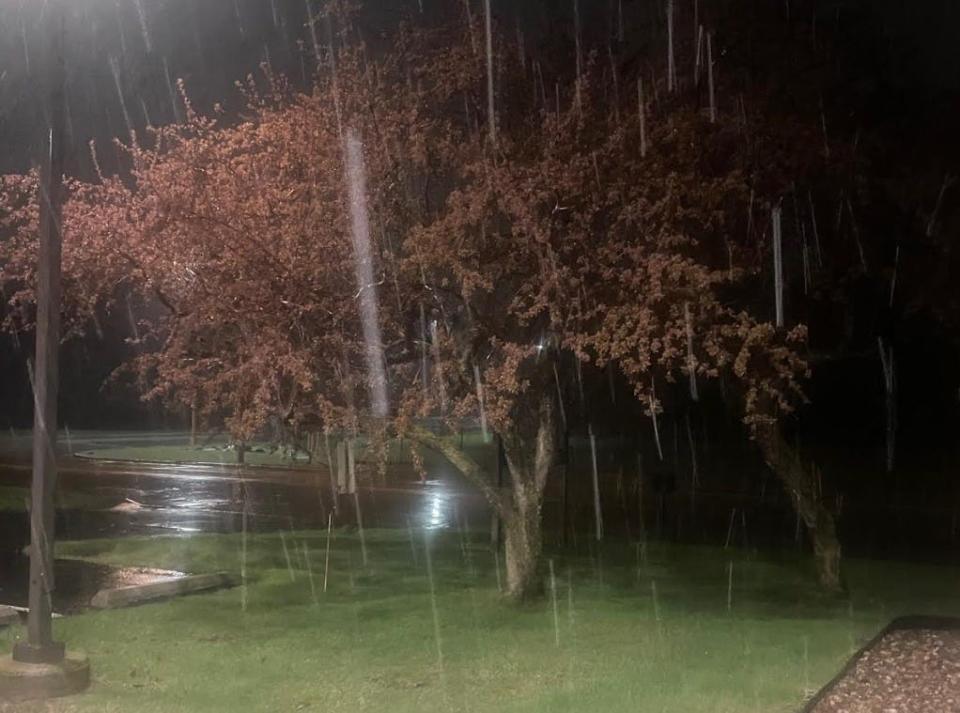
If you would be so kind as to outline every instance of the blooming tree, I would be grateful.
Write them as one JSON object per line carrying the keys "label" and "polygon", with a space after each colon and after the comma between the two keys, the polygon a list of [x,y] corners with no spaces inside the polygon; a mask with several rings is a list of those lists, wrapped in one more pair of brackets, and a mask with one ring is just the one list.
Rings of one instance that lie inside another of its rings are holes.
{"label": "blooming tree", "polygon": [[[656,385],[678,380],[697,382],[725,378],[739,387],[741,412],[814,533],[828,530],[812,496],[810,474],[777,435],[776,422],[801,396],[803,327],[783,331],[766,322],[745,289],[763,246],[742,226],[753,209],[752,186],[766,186],[747,165],[737,122],[714,121],[682,101],[633,105],[610,92],[614,77],[589,61],[575,85],[548,97],[542,80],[515,63],[501,62],[494,104],[487,95],[487,65],[476,51],[474,28],[441,28],[399,32],[388,51],[374,60],[359,39],[345,31],[310,94],[296,94],[275,76],[246,82],[250,108],[240,121],[198,116],[184,95],[187,120],[127,143],[128,170],[88,185],[73,181],[64,214],[64,267],[71,323],[77,331],[109,305],[132,296],[140,306],[139,354],[131,364],[147,397],[198,407],[210,418],[221,417],[241,444],[276,419],[293,431],[307,427],[375,434],[399,433],[440,452],[481,490],[504,524],[508,595],[519,601],[539,592],[543,501],[567,407],[560,396],[558,365],[619,369],[653,419],[662,408]],[[7,177],[0,212],[9,327],[29,327],[35,225],[34,180]],[[478,419],[503,442],[510,482],[502,488],[452,436],[465,419]],[[372,402],[370,385],[381,366],[386,408]],[[366,305],[375,305],[379,342],[372,347]],[[358,224],[371,240],[370,256],[357,243]],[[836,573],[834,560],[820,569],[827,584]],[[518,51],[500,39],[499,53]]]}

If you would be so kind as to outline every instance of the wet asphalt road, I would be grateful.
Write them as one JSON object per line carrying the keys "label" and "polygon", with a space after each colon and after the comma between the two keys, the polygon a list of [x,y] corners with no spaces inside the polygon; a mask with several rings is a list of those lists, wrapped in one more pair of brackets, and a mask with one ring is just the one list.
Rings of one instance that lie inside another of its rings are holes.
{"label": "wet asphalt road", "polygon": [[[185,465],[95,461],[72,456],[71,452],[128,446],[186,442],[186,433],[75,433],[58,447],[59,491],[97,504],[87,508],[57,508],[56,539],[69,540],[140,535],[191,535],[201,533],[229,533],[241,531],[245,509],[247,530],[264,532],[325,527],[333,499],[327,468],[268,468],[221,465]],[[489,523],[489,511],[484,501],[443,464],[434,462],[428,482],[422,484],[409,465],[393,464],[384,483],[375,476],[362,477],[358,497],[365,527],[408,527],[438,529]],[[131,568],[112,568],[79,561],[58,560],[55,567],[58,585],[54,595],[55,611],[68,613],[85,608],[91,596],[102,587],[117,586],[149,578],[155,574]],[[19,552],[27,542],[28,523],[25,513],[0,513],[0,604],[26,605],[28,560]],[[31,477],[30,434],[22,432],[0,436],[0,486],[28,486]],[[353,524],[355,508],[352,499],[342,502],[340,523]]]}
{"label": "wet asphalt road", "polygon": [[[61,439],[58,489],[92,497],[102,505],[90,510],[60,509],[57,521],[57,539],[81,539],[150,534],[228,533],[240,530],[243,511],[247,511],[248,529],[258,531],[325,526],[333,499],[328,470],[323,464],[311,469],[137,463],[127,462],[99,462],[72,456]],[[431,468],[430,479],[422,485],[408,464],[392,465],[384,482],[375,475],[362,477],[359,496],[365,527],[407,527],[444,528],[454,526],[460,517],[476,522],[488,512],[484,501],[444,464]],[[186,442],[186,433],[111,433],[72,433],[69,450],[76,452],[98,448]],[[0,438],[0,485],[29,485],[30,476],[30,437],[26,431]],[[10,535],[11,523],[4,526],[1,521],[25,519],[0,516],[0,535]]]}

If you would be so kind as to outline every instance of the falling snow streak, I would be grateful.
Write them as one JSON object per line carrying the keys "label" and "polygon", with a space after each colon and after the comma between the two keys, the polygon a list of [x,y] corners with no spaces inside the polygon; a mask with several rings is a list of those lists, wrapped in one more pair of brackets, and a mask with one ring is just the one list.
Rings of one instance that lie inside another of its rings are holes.
{"label": "falling snow streak", "polygon": [[438,322],[434,319],[430,324],[430,333],[432,342],[434,361],[434,368],[432,373],[433,381],[437,390],[440,402],[441,415],[446,412],[447,404],[447,398],[441,359]]}
{"label": "falling snow streak", "polygon": [[696,29],[695,63],[694,68],[694,82],[695,86],[699,87],[701,68],[703,61],[703,56],[704,34],[703,26],[699,25]]}
{"label": "falling snow streak", "polygon": [[316,590],[313,570],[311,562],[308,544],[304,539],[301,543],[304,563],[308,574],[308,578],[312,601],[316,605],[319,603]]}
{"label": "falling snow streak", "polygon": [[651,391],[649,397],[649,405],[653,428],[655,442],[659,458],[661,462],[664,460],[658,424],[656,400],[653,384],[651,384]]}
{"label": "falling snow streak", "polygon": [[695,439],[694,439],[689,409],[685,415],[687,437],[691,460],[691,482],[692,492],[695,498],[696,489],[699,485],[699,473]]}
{"label": "falling snow streak", "polygon": [[326,592],[328,587],[329,566],[330,558],[330,552],[332,532],[332,527],[333,511],[328,514],[327,531],[325,549],[324,577],[323,580],[323,591]]}
{"label": "falling snow streak", "polygon": [[125,298],[127,315],[134,343],[140,343],[140,334],[137,321],[134,315],[132,305],[132,301],[129,293],[128,292]]}
{"label": "falling snow streak", "polygon": [[927,224],[925,233],[928,238],[935,236],[939,216],[943,202],[944,197],[947,191],[952,185],[956,179],[948,174],[943,180],[934,209]]}
{"label": "falling snow streak", "polygon": [[734,566],[733,561],[729,561],[727,569],[727,596],[726,607],[728,612],[732,612],[733,594],[733,572]]}
{"label": "falling snow streak", "polygon": [[241,559],[240,563],[241,591],[241,610],[246,613],[247,607],[247,570],[248,542],[247,538],[248,532],[248,497],[245,483],[241,482],[241,491],[243,500],[242,504],[241,519]]}
{"label": "falling snow streak", "polygon": [[772,212],[773,249],[775,302],[775,321],[777,328],[784,326],[783,283],[782,248],[782,209],[778,206]]}
{"label": "falling snow streak", "polygon": [[152,41],[145,11],[142,0],[135,0],[135,4],[142,33],[147,53],[150,54],[153,50]]}
{"label": "falling snow streak", "polygon": [[864,272],[868,270],[863,246],[859,232],[859,228],[852,204],[848,197],[846,203],[847,210],[850,218],[851,230],[857,248],[860,265]]}
{"label": "falling snow streak", "polygon": [[668,55],[667,60],[668,64],[667,75],[667,81],[668,91],[672,93],[676,90],[676,76],[674,46],[674,4],[673,0],[667,0],[666,12],[667,16],[667,24],[668,44],[667,49]]}
{"label": "falling snow streak", "polygon": [[349,130],[346,142],[346,179],[348,184],[355,271],[365,347],[365,354],[371,403],[374,415],[379,418],[387,417],[388,408],[383,352],[379,319],[379,312],[371,246],[364,160],[362,143],[354,131]]}
{"label": "falling snow streak", "polygon": [[31,76],[31,64],[30,59],[29,46],[25,23],[21,14],[20,21],[20,31],[22,47],[24,59],[25,72],[27,76]]}
{"label": "falling snow streak", "polygon": [[810,214],[814,243],[814,248],[818,266],[821,267],[823,266],[818,227],[815,208],[812,196],[812,192],[808,191],[808,203]]}
{"label": "falling snow streak", "polygon": [[239,32],[241,38],[245,38],[246,34],[245,29],[243,23],[242,16],[239,4],[239,0],[234,0],[234,5],[235,17],[237,24]]}
{"label": "falling snow streak", "polygon": [[474,55],[478,54],[476,38],[474,31],[473,20],[470,4],[470,0],[463,0],[467,25],[471,43],[471,48]]}
{"label": "falling snow streak", "polygon": [[355,440],[352,437],[346,440],[344,449],[346,466],[347,480],[346,493],[353,495],[357,493],[356,462]]}
{"label": "falling snow streak", "polygon": [[878,337],[878,345],[884,377],[886,414],[886,468],[888,472],[892,472],[895,466],[896,422],[896,378],[893,345],[886,345],[882,337]]}
{"label": "falling snow streak", "polygon": [[517,54],[523,73],[526,74],[527,66],[524,34],[522,30],[519,18],[517,19],[516,30]]}
{"label": "falling snow streak", "polygon": [[421,374],[421,382],[424,401],[426,402],[428,394],[429,384],[428,369],[427,346],[427,331],[425,311],[422,301],[419,305],[420,331],[420,354],[421,364],[420,368]]}
{"label": "falling snow streak", "polygon": [[494,67],[492,29],[492,21],[490,0],[485,0],[485,36],[487,80],[488,118],[489,135],[492,147],[496,147],[497,139],[494,86]]}
{"label": "falling snow streak", "polygon": [[321,65],[322,61],[320,46],[318,40],[316,30],[316,23],[315,18],[310,0],[305,0],[305,4],[307,16],[307,22],[314,51],[315,60],[318,67]]}
{"label": "falling snow streak", "polygon": [[[582,110],[581,83],[583,70],[582,57],[579,0],[574,0],[574,23],[575,45],[575,66],[576,70],[575,93],[576,108],[578,112]],[[557,113],[559,117],[559,97],[557,103]]]}
{"label": "falling snow streak", "polygon": [[825,158],[829,159],[831,154],[830,149],[826,117],[822,95],[819,97],[819,105],[824,153]]}
{"label": "falling snow streak", "polygon": [[575,354],[575,373],[577,381],[578,391],[581,405],[581,409],[585,414],[586,410],[586,403],[583,383],[581,362],[579,356]]}
{"label": "falling snow streak", "polygon": [[361,507],[359,496],[359,492],[355,489],[353,493],[353,497],[355,510],[355,516],[358,530],[359,540],[361,548],[362,563],[364,567],[368,567],[368,551],[367,547]]}
{"label": "falling snow streak", "polygon": [[[343,134],[342,115],[340,101],[338,73],[333,28],[329,12],[325,17],[325,25],[327,37],[331,76],[331,87],[336,118],[338,135],[342,141]],[[318,66],[320,60],[318,55]],[[315,34],[314,41],[316,43]]]}
{"label": "falling snow streak", "polygon": [[551,557],[548,562],[550,581],[550,588],[555,639],[555,644],[559,649],[560,643],[559,611],[557,597],[557,586],[553,559]]}
{"label": "falling snow streak", "polygon": [[[699,43],[702,39],[702,35],[698,35],[698,30],[702,28],[700,23],[699,0],[693,0],[693,35],[697,40],[698,44],[696,49],[697,57],[699,58],[700,47]],[[694,81],[696,82],[696,77]]]}
{"label": "falling snow streak", "polygon": [[338,497],[339,493],[337,480],[335,476],[335,473],[330,445],[329,433],[324,432],[324,444],[326,457],[328,468],[328,472],[331,491],[332,507],[334,512],[339,511]]}
{"label": "falling snow streak", "polygon": [[647,151],[646,122],[645,100],[644,93],[644,86],[642,77],[637,79],[638,105],[639,124],[640,134],[640,146],[641,158],[645,158]]}
{"label": "falling snow streak", "polygon": [[599,484],[597,453],[595,436],[592,428],[592,424],[588,424],[588,430],[591,452],[592,477],[594,501],[595,531],[596,540],[600,542],[603,538],[603,523]]}
{"label": "falling snow streak", "polygon": [[285,535],[282,531],[280,534],[281,547],[288,573],[291,582],[295,582],[296,578],[295,572],[290,555]]}
{"label": "falling snow streak", "polygon": [[484,443],[489,441],[488,429],[486,415],[484,397],[484,389],[478,364],[473,363],[473,371],[480,418],[481,430]]}
{"label": "falling snow streak", "polygon": [[613,87],[613,101],[614,117],[617,124],[619,124],[620,118],[619,110],[620,102],[618,70],[611,43],[608,43],[607,48],[608,59],[610,67]]}
{"label": "falling snow streak", "polygon": [[684,302],[684,311],[687,345],[687,365],[689,377],[689,387],[691,399],[694,401],[699,401],[696,373],[696,358],[694,354],[693,343],[693,327],[690,306],[689,302]]}
{"label": "falling snow streak", "polygon": [[121,11],[121,5],[120,0],[116,0],[117,14],[116,12],[117,27],[121,51],[121,55],[125,60],[127,56],[127,43]]}
{"label": "falling snow streak", "polygon": [[179,103],[169,67],[168,61],[165,56],[162,61],[168,93],[171,104],[173,115],[173,121],[181,124],[182,120]]}
{"label": "falling snow streak", "polygon": [[443,652],[439,613],[435,588],[431,551],[431,544],[428,531],[424,529],[424,549],[429,586],[434,633],[437,655],[438,664],[443,665]]}
{"label": "falling snow streak", "polygon": [[716,123],[717,117],[716,97],[715,92],[714,67],[712,45],[712,32],[707,32],[707,64],[710,120],[711,123]]}
{"label": "falling snow streak", "polygon": [[567,419],[563,396],[556,363],[554,362],[552,366],[555,379],[555,383],[560,411],[562,424],[566,430],[567,426]]}
{"label": "falling snow streak", "polygon": [[646,524],[644,514],[644,482],[643,453],[638,451],[636,455],[637,467],[636,493],[637,499],[637,509],[641,539],[645,542],[646,536]]}
{"label": "falling snow streak", "polygon": [[418,567],[419,563],[412,522],[410,515],[406,515],[406,525],[413,563],[415,567]]}
{"label": "falling snow streak", "polygon": [[898,244],[895,251],[894,264],[891,277],[889,296],[889,307],[893,307],[900,258],[900,245]]}
{"label": "falling snow streak", "polygon": [[115,86],[128,134],[133,141],[135,134],[134,127],[129,113],[123,93],[120,75],[119,63],[115,57],[109,57],[109,63]]}
{"label": "falling snow streak", "polygon": [[139,101],[141,110],[144,117],[145,124],[147,127],[151,127],[155,126],[152,120],[146,104],[145,100],[141,97]]}

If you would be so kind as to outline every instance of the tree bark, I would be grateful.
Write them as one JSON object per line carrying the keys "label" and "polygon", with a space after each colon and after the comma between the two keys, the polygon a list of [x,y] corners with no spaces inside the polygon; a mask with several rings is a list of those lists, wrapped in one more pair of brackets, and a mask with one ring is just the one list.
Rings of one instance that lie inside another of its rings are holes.
{"label": "tree bark", "polygon": [[804,464],[796,450],[787,443],[774,420],[756,425],[756,441],[765,460],[791,497],[797,512],[804,522],[813,549],[819,583],[822,589],[830,593],[841,593],[844,589],[840,572],[841,556],[841,546],[838,539],[834,514],[825,504],[822,497],[819,474],[815,466]]}
{"label": "tree bark", "polygon": [[530,459],[530,444],[522,439],[511,439],[505,453],[511,477],[511,499],[504,518],[505,534],[505,557],[507,569],[507,597],[514,602],[522,602],[542,596],[544,589],[539,566],[542,553],[542,515],[545,487],[556,458],[556,428],[552,401],[545,396],[539,403],[533,458]]}
{"label": "tree bark", "polygon": [[544,396],[539,405],[534,445],[524,438],[504,434],[504,452],[510,477],[509,488],[498,488],[487,473],[465,452],[457,446],[453,438],[444,438],[421,427],[412,428],[407,434],[414,440],[439,452],[470,481],[478,486],[490,504],[500,515],[504,532],[504,546],[507,576],[506,598],[519,604],[542,595],[544,590],[540,567],[543,541],[542,534],[542,514],[545,486],[556,456],[556,427],[552,401]]}
{"label": "tree bark", "polygon": [[[542,519],[541,514],[543,493],[534,487],[522,488],[514,486],[514,500],[510,516],[504,521],[506,574],[506,595],[510,600],[520,603],[541,597],[544,590],[539,568],[542,551]],[[522,495],[516,492],[521,489],[525,491]]]}

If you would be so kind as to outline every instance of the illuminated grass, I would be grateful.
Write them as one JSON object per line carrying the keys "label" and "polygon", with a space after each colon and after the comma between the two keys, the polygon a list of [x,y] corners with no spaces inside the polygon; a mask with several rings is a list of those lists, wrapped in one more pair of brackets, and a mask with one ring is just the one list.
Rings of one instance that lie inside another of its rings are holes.
{"label": "illuminated grass", "polygon": [[[795,710],[806,694],[828,681],[852,651],[894,615],[911,612],[957,613],[958,573],[944,568],[851,561],[847,567],[855,593],[851,603],[820,600],[794,561],[777,562],[708,548],[651,546],[647,565],[637,574],[634,551],[610,546],[599,560],[588,553],[556,557],[560,644],[557,648],[550,600],[518,610],[498,601],[492,555],[479,541],[463,548],[457,534],[438,535],[433,549],[443,664],[439,665],[421,535],[416,534],[417,566],[406,531],[368,531],[369,567],[362,570],[357,536],[339,531],[332,547],[329,592],[322,594],[324,533],[287,533],[286,543],[294,565],[292,582],[278,534],[249,536],[247,610],[242,612],[240,588],[122,610],[90,613],[57,621],[59,636],[90,653],[96,682],[89,694],[55,703],[55,711],[453,711],[617,711],[762,712]],[[134,538],[59,544],[59,554],[118,564],[145,565],[191,571],[239,570],[240,535]],[[314,604],[307,574],[292,542],[308,543],[318,601]],[[726,611],[728,556],[736,558],[732,612]],[[657,581],[659,623],[655,617],[650,581]]]}

